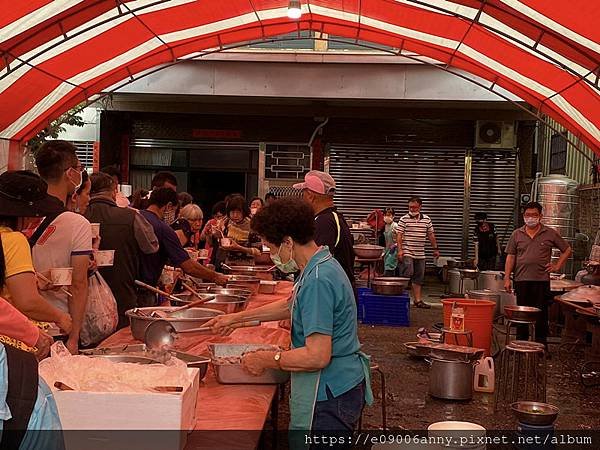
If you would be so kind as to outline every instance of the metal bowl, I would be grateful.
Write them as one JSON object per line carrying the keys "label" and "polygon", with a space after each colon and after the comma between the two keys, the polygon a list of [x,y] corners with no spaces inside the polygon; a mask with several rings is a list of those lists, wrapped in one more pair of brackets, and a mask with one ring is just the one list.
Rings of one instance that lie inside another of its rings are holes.
{"label": "metal bowl", "polygon": [[519,320],[535,322],[542,311],[538,308],[525,306],[511,305],[506,305],[504,309],[505,316],[509,319],[514,320]]}
{"label": "metal bowl", "polygon": [[257,294],[260,286],[260,278],[254,276],[238,275],[231,275],[227,281],[226,288],[243,289],[251,291],[253,295]]}
{"label": "metal bowl", "polygon": [[[177,331],[199,327],[214,317],[223,313],[220,309],[197,308],[191,308],[173,314],[173,316],[161,320],[167,320],[174,326]],[[162,319],[150,317],[151,313],[156,310],[168,312],[174,308],[168,307],[146,307],[144,308],[136,308],[125,312],[126,316],[129,317],[132,336],[139,341],[144,341],[144,336],[146,328],[153,321]],[[140,311],[143,315],[136,312]]]}
{"label": "metal bowl", "polygon": [[273,280],[273,266],[265,266],[267,265],[260,266],[238,265],[232,265],[234,266],[224,267],[225,272],[232,275],[247,276],[252,276],[260,279],[267,280]]}
{"label": "metal bowl", "polygon": [[245,310],[247,306],[249,299],[239,296],[230,295],[218,294],[215,299],[210,301],[206,303],[206,306],[223,312],[227,314],[236,313]]}
{"label": "metal bowl", "polygon": [[529,401],[520,401],[511,404],[511,408],[520,423],[537,426],[548,426],[554,423],[559,413],[559,408],[553,405],[545,403]]}
{"label": "metal bowl", "polygon": [[228,295],[239,296],[248,299],[252,295],[252,291],[246,289],[226,288],[214,288],[207,292],[212,294],[221,295]]}
{"label": "metal bowl", "polygon": [[148,364],[154,364],[159,363],[159,361],[149,357],[144,356],[140,356],[120,354],[99,354],[95,355],[91,355],[88,357],[97,358],[103,358],[111,361],[115,363],[125,363]]}
{"label": "metal bowl", "polygon": [[170,301],[176,306],[182,306],[193,301],[201,299],[210,299],[210,300],[214,299],[216,294],[212,292],[199,292],[200,297],[197,296],[188,292],[180,293],[173,296],[181,300],[180,304],[174,301]]}
{"label": "metal bowl", "polygon": [[397,277],[377,277],[372,280],[371,285],[374,294],[383,295],[401,295],[408,286],[411,278]]}
{"label": "metal bowl", "polygon": [[363,259],[372,259],[372,260],[376,259],[381,258],[384,252],[385,248],[377,245],[367,244],[359,244],[354,246],[354,251],[357,257]]}

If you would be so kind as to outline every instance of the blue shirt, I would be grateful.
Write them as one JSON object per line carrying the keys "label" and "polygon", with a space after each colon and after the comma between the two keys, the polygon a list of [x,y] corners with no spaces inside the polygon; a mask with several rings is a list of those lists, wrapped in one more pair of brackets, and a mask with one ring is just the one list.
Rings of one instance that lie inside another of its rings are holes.
{"label": "blue shirt", "polygon": [[[328,247],[324,246],[311,258],[304,270],[298,283],[296,303],[293,309],[291,338],[294,348],[305,346],[306,338],[314,333],[332,336],[332,358],[330,364],[322,370],[318,390],[317,401],[327,400],[327,387],[335,398],[352,389],[364,379],[364,374],[362,364],[357,353],[361,349],[357,333],[357,316],[356,305],[352,286],[339,262],[331,256]],[[318,263],[330,255],[327,261]]]}
{"label": "blue shirt", "polygon": [[140,280],[152,286],[156,286],[158,282],[163,269],[168,259],[177,268],[184,262],[190,259],[188,254],[182,246],[177,235],[173,229],[164,222],[155,214],[146,210],[142,210],[138,212],[151,224],[153,228],[159,243],[159,249],[156,253],[142,256],[140,260]]}

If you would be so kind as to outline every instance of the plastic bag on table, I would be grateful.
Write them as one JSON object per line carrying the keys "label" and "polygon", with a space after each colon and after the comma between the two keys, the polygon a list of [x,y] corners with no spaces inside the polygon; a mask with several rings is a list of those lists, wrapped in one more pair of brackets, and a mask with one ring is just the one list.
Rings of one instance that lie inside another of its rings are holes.
{"label": "plastic bag on table", "polygon": [[108,285],[102,276],[97,271],[89,278],[88,287],[88,296],[85,315],[80,335],[81,345],[88,346],[98,343],[115,332],[118,322],[118,314],[116,301],[114,296]]}
{"label": "plastic bag on table", "polygon": [[182,361],[174,357],[172,365],[154,364],[136,364],[117,362],[100,357],[94,358],[82,355],[72,355],[66,348],[62,342],[56,342],[51,348],[51,356],[39,363],[39,373],[49,386],[54,386],[55,381],[59,381],[78,391],[106,392],[141,392],[152,390],[154,386],[186,386],[189,382],[188,366]]}

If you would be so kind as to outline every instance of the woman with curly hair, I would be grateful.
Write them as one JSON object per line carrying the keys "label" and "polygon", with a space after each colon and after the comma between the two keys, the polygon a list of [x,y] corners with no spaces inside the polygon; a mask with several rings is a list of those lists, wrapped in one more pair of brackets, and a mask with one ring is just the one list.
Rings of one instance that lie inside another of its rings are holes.
{"label": "woman with curly hair", "polygon": [[252,228],[269,248],[273,262],[285,273],[301,272],[295,284],[291,301],[284,300],[259,308],[217,317],[206,324],[216,332],[230,334],[233,324],[252,320],[275,321],[291,318],[291,333],[292,349],[288,351],[259,351],[245,355],[242,364],[250,374],[259,375],[269,368],[291,371],[292,383],[290,405],[290,429],[329,432],[352,431],[356,427],[365,401],[372,401],[368,358],[360,352],[360,344],[357,334],[356,306],[352,286],[340,264],[334,259],[327,246],[319,247],[314,240],[315,229],[313,212],[309,204],[300,199],[289,198],[274,201],[260,210],[252,220]]}

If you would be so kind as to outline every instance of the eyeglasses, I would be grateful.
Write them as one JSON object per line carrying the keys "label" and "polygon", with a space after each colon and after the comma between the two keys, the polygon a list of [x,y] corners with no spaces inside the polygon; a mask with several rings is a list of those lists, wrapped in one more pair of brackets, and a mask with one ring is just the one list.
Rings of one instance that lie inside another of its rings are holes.
{"label": "eyeglasses", "polygon": [[76,165],[78,166],[72,166],[65,169],[65,172],[71,169],[73,169],[81,173],[86,170],[84,165],[80,164]]}

